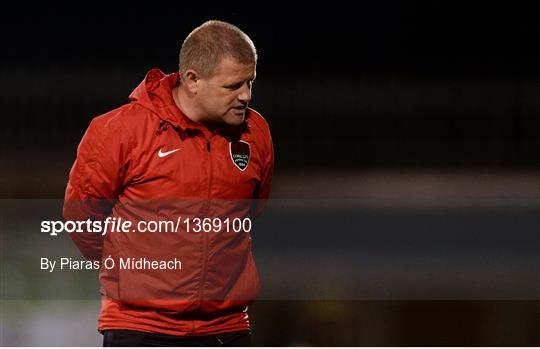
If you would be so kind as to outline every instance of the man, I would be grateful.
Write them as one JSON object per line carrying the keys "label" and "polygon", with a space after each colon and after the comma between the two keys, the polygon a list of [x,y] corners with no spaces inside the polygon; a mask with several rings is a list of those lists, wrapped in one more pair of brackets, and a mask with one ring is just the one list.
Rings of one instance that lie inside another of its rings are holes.
{"label": "man", "polygon": [[[236,26],[220,21],[208,21],[191,32],[183,42],[180,52],[179,73],[167,75],[156,69],[151,70],[130,96],[130,103],[93,119],[80,144],[65,194],[64,215],[65,220],[128,221],[134,224],[128,232],[74,233],[70,236],[86,259],[101,261],[100,278],[102,306],[98,321],[98,331],[104,333],[104,346],[203,345],[249,345],[251,334],[247,308],[258,292],[258,277],[251,251],[250,227],[245,223],[242,229],[232,229],[231,221],[244,223],[251,217],[260,214],[269,195],[273,168],[273,148],[268,125],[263,117],[248,106],[256,72],[257,54],[252,40]],[[178,227],[173,231],[150,232],[143,230],[152,222],[171,221]],[[173,268],[134,267],[136,261],[178,261]],[[202,230],[194,227],[205,218],[213,223]]]}

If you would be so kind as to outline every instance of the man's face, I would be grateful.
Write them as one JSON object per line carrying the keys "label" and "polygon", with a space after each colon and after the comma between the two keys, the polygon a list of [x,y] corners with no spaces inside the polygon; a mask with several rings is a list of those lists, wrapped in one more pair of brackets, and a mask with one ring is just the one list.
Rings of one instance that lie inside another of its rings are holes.
{"label": "man's face", "polygon": [[255,64],[240,64],[229,58],[224,58],[216,68],[213,76],[206,79],[201,78],[199,87],[196,98],[200,109],[202,110],[205,116],[204,121],[212,123],[223,123],[234,126],[241,124],[244,120],[246,109],[251,98],[251,89],[256,73]]}

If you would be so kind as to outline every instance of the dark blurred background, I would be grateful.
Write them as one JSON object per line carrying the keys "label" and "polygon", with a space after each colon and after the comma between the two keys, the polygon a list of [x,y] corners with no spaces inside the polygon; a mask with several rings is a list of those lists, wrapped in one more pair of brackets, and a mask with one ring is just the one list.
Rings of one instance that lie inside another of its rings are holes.
{"label": "dark blurred background", "polygon": [[[277,154],[273,198],[309,200],[316,203],[324,199],[352,199],[373,210],[374,222],[388,220],[388,209],[406,209],[415,222],[430,218],[434,206],[451,216],[458,209],[481,213],[478,219],[495,227],[483,231],[484,237],[499,236],[499,246],[505,246],[513,238],[524,243],[513,246],[511,256],[522,256],[526,244],[529,292],[539,291],[537,229],[540,225],[540,65],[538,3],[522,1],[397,1],[383,0],[352,3],[335,1],[318,4],[306,1],[270,2],[133,2],[127,3],[15,4],[1,14],[0,28],[3,34],[0,97],[2,107],[0,195],[1,199],[61,199],[78,143],[91,119],[127,102],[127,97],[153,66],[170,73],[177,69],[180,43],[190,31],[208,18],[233,22],[251,36],[259,51],[259,63],[252,104],[270,123]],[[256,345],[400,345],[505,346],[540,345],[540,295],[526,297],[477,299],[361,299],[302,299],[260,300],[252,308]],[[400,230],[413,236],[408,243],[418,247],[426,235],[416,234],[414,223],[385,227],[382,240],[367,242],[362,246],[378,246],[391,239],[384,233]],[[24,332],[14,331],[5,316],[2,345],[35,345]],[[443,239],[451,240],[454,232],[469,236],[458,216],[455,231],[449,229]],[[57,336],[50,345],[93,345],[97,343],[60,341]],[[298,231],[291,244],[309,240],[309,232]],[[270,250],[272,239],[259,237],[260,251]],[[22,326],[39,328],[39,312]],[[17,305],[5,303],[5,314],[17,314]],[[522,225],[523,236],[511,226],[518,220]],[[443,217],[433,227],[447,227]],[[319,246],[326,246],[323,235],[318,235]],[[376,250],[388,256],[397,250]],[[93,323],[82,328],[93,333]],[[476,246],[484,246],[485,240],[479,239]],[[512,284],[512,278],[498,281]],[[351,239],[341,245],[351,247]]]}

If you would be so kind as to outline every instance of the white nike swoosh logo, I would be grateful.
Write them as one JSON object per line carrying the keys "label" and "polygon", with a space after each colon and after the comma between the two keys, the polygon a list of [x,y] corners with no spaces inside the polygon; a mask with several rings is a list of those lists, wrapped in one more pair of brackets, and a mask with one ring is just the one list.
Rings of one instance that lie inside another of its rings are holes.
{"label": "white nike swoosh logo", "polygon": [[162,149],[159,150],[158,155],[161,158],[165,157],[181,149],[179,148],[169,151],[165,152],[162,152]]}

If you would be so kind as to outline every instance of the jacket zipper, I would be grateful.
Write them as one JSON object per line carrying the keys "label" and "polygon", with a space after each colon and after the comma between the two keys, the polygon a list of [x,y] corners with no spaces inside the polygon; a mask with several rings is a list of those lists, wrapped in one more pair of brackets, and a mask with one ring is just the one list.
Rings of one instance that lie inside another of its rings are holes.
{"label": "jacket zipper", "polygon": [[[203,236],[203,254],[201,279],[199,287],[199,309],[202,303],[204,285],[206,281],[206,274],[208,254],[208,234],[202,232]],[[209,211],[210,205],[211,191],[213,172],[212,160],[211,151],[211,141],[212,135],[209,139],[205,139],[208,159],[209,168],[207,198],[203,212],[206,213]],[[200,218],[206,218],[205,216]]]}

